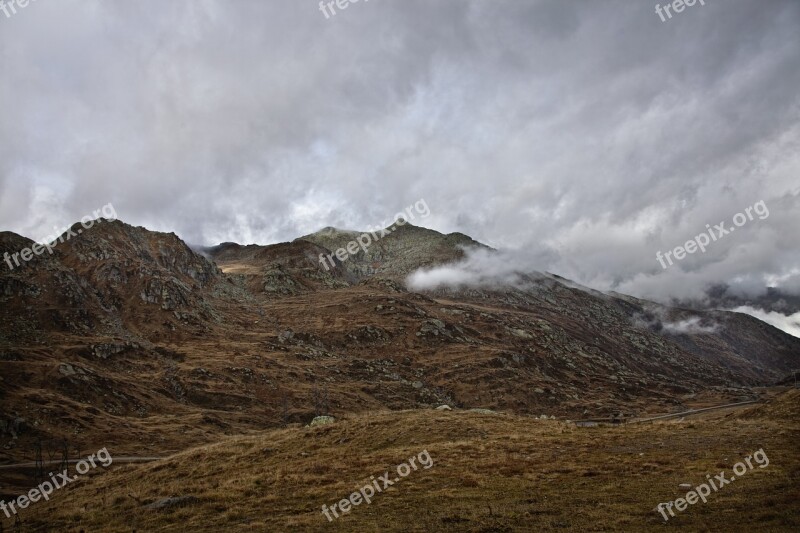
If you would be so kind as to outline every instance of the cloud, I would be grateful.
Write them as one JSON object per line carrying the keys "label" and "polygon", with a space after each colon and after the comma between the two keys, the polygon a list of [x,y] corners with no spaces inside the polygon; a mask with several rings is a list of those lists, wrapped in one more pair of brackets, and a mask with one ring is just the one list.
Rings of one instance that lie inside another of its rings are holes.
{"label": "cloud", "polygon": [[800,312],[795,313],[787,316],[778,312],[768,312],[747,306],[741,306],[731,311],[745,313],[755,317],[779,329],[796,337],[800,338]]}
{"label": "cloud", "polygon": [[465,255],[463,260],[451,264],[430,268],[424,268],[412,273],[406,280],[409,288],[413,290],[432,290],[443,287],[454,288],[484,288],[510,286],[517,286],[522,287],[530,282],[530,278],[543,275],[530,269],[531,260],[526,261],[524,257],[531,257],[531,253],[523,254],[519,252],[499,251],[482,248],[464,249]]}
{"label": "cloud", "polygon": [[[551,271],[589,286],[661,300],[698,293],[711,283],[740,283],[754,292],[771,283],[779,287],[800,264],[800,92],[800,3],[792,0],[715,2],[688,10],[664,24],[649,5],[624,1],[412,0],[359,3],[326,21],[315,2],[184,0],[63,0],[33,3],[10,19],[0,16],[0,106],[0,226],[37,239],[111,201],[124,221],[177,234],[194,244],[283,242],[326,226],[365,228],[423,197],[432,210],[424,225],[446,233],[459,231],[522,259],[512,268],[499,268],[501,278],[515,270]],[[656,260],[656,252],[670,250],[760,200],[769,206],[770,218],[752,223],[664,271]],[[486,274],[475,263],[462,271],[428,273],[428,283],[441,279],[485,280]]]}
{"label": "cloud", "polygon": [[670,319],[667,309],[650,304],[646,304],[644,313],[635,314],[632,318],[632,322],[636,327],[676,335],[694,335],[713,334],[719,332],[721,327],[717,322],[709,319],[696,316],[691,316],[687,318],[675,321]]}
{"label": "cloud", "polygon": [[709,334],[716,333],[719,328],[717,324],[706,326],[702,325],[700,317],[694,317],[676,322],[666,322],[661,325],[666,332],[673,334]]}

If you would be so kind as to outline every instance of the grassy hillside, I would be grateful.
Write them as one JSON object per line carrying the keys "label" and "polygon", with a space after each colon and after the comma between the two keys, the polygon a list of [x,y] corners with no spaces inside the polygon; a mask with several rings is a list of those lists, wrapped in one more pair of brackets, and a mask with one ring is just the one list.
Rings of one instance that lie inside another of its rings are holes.
{"label": "grassy hillside", "polygon": [[[564,422],[509,415],[461,411],[412,410],[359,415],[314,428],[297,426],[247,437],[234,437],[145,465],[115,465],[54,494],[49,503],[39,502],[22,514],[24,530],[93,531],[501,531],[645,531],[663,527],[695,531],[792,531],[800,526],[800,391],[789,391],[765,407],[674,422],[616,427],[578,428]],[[709,473],[730,472],[734,464],[762,447],[770,465],[756,468],[665,523],[655,505],[684,496],[688,490],[679,484],[699,485]],[[396,478],[395,467],[426,449],[434,466],[412,470],[404,479],[330,523],[321,511],[387,472]],[[183,504],[155,511],[146,507],[165,497],[193,497]]]}

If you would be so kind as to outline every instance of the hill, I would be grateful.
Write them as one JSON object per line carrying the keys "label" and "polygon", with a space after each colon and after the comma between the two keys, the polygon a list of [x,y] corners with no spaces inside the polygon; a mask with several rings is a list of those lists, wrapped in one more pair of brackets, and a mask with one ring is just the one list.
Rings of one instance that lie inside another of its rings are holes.
{"label": "hill", "polygon": [[[671,422],[625,427],[578,428],[566,423],[507,414],[417,410],[353,415],[331,425],[311,428],[298,426],[251,436],[229,438],[146,465],[113,465],[109,471],[100,470],[57,496],[59,501],[39,504],[36,515],[26,520],[30,528],[56,528],[62,531],[332,531],[648,531],[665,525],[656,505],[686,495],[683,483],[694,486],[705,481],[706,474],[729,473],[734,464],[762,448],[769,464],[758,463],[744,476],[669,520],[666,526],[695,531],[786,531],[800,528],[798,421],[775,420],[768,416],[755,420],[718,418],[701,422]],[[338,517],[328,520],[322,511],[387,474],[392,484]],[[782,398],[798,411],[798,395]],[[397,468],[414,457],[417,468]],[[159,510],[152,507],[171,502],[176,504]]]}
{"label": "hill", "polygon": [[[124,455],[159,455],[291,423],[306,423],[319,414],[347,415],[382,410],[428,409],[445,403],[458,408],[488,408],[517,414],[563,418],[625,416],[679,412],[698,393],[719,404],[759,397],[758,386],[769,385],[797,367],[800,341],[747,315],[669,308],[622,295],[598,293],[552,275],[521,273],[527,283],[492,290],[471,289],[412,292],[403,283],[408,271],[458,260],[473,240],[458,234],[445,235],[407,224],[373,244],[362,258],[357,254],[326,269],[318,259],[350,235],[307,236],[293,242],[267,246],[228,244],[194,251],[176,236],[108,220],[57,246],[53,255],[40,256],[22,268],[0,272],[0,464],[31,460],[37,440],[69,443],[71,454],[104,444]],[[31,244],[16,234],[0,233],[0,254]],[[0,495],[16,493],[22,480],[0,482]]]}

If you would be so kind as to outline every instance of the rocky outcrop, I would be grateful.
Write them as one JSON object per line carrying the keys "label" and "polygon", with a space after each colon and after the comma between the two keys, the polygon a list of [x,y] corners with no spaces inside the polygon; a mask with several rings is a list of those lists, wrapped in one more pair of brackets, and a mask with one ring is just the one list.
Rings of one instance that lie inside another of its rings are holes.
{"label": "rocky outcrop", "polygon": [[332,424],[335,423],[335,418],[331,416],[317,416],[310,422],[309,427],[313,427]]}

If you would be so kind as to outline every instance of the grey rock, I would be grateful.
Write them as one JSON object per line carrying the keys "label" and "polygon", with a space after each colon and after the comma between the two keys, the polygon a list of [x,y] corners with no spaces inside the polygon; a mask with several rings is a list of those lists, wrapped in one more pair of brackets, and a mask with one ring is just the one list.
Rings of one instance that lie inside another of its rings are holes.
{"label": "grey rock", "polygon": [[58,368],[58,372],[62,375],[67,377],[75,375],[77,373],[74,367],[67,363],[61,363]]}
{"label": "grey rock", "polygon": [[532,339],[533,337],[534,336],[525,331],[521,329],[516,329],[508,328],[510,333],[514,336],[519,338],[526,339]]}
{"label": "grey rock", "polygon": [[163,498],[145,506],[146,509],[151,510],[159,510],[163,509],[183,506],[197,503],[198,499],[194,496],[182,496],[176,497]]}
{"label": "grey rock", "polygon": [[317,416],[310,422],[310,427],[333,424],[335,422],[335,418],[331,416]]}

